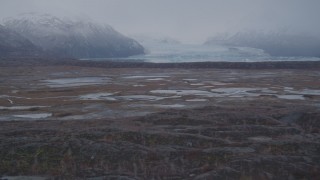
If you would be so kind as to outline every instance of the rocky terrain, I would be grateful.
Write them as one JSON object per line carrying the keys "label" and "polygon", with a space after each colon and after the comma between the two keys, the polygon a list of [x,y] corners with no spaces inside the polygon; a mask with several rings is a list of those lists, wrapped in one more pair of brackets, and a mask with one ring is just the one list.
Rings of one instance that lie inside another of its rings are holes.
{"label": "rocky terrain", "polygon": [[311,69],[272,68],[251,69],[242,67],[242,69],[189,68],[120,68],[82,67],[78,65],[60,65],[51,66],[0,67],[0,171],[1,179],[20,178],[55,179],[320,179],[320,127],[318,121],[320,117],[320,77],[319,68]]}
{"label": "rocky terrain", "polygon": [[[48,14],[26,13],[19,16],[5,19],[3,23],[6,28],[18,34],[28,40],[32,43],[31,47],[35,46],[44,51],[47,57],[61,57],[84,58],[99,58],[122,57],[127,57],[132,55],[143,54],[145,49],[136,41],[123,35],[116,31],[110,26],[105,26],[94,23],[89,20],[76,20],[62,19]],[[2,33],[0,36],[6,37]],[[10,41],[12,39],[6,39],[6,41]]]}
{"label": "rocky terrain", "polygon": [[42,53],[40,49],[36,47],[33,43],[19,34],[1,25],[0,26],[0,57],[19,57],[34,56],[38,56]]}

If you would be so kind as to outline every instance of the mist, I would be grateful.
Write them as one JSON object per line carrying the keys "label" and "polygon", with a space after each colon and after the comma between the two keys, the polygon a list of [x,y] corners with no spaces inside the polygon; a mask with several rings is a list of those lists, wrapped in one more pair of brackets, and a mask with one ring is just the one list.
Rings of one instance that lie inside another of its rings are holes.
{"label": "mist", "polygon": [[320,23],[317,21],[320,16],[320,1],[316,0],[310,0],[306,1],[298,0],[244,0],[240,1],[236,0],[156,0],[70,0],[59,0],[55,1],[33,0],[0,0],[0,19],[28,12],[34,12],[47,13],[62,17],[81,18],[85,17],[102,24],[109,24],[120,32],[126,35],[148,35],[156,37],[171,37],[186,43],[202,43],[208,38],[220,33],[232,33],[249,30],[266,31],[283,31],[320,36]]}
{"label": "mist", "polygon": [[320,9],[320,0],[0,0],[0,180],[34,179],[38,180],[61,179],[253,179],[320,179]]}

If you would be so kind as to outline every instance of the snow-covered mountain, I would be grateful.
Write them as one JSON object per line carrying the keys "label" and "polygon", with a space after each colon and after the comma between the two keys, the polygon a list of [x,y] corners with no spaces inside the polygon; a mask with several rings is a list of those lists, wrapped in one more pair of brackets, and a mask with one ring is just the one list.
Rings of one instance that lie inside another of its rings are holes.
{"label": "snow-covered mountain", "polygon": [[41,51],[31,42],[30,41],[19,34],[1,25],[0,26],[0,57],[20,57],[33,56],[37,56],[41,54]]}
{"label": "snow-covered mountain", "polygon": [[7,28],[17,32],[28,39],[34,44],[49,54],[55,56],[82,58],[96,58],[119,57],[125,57],[144,53],[144,48],[136,41],[121,34],[113,29],[112,27],[100,25],[87,20],[73,20],[63,19],[47,14],[28,13],[26,14],[22,14],[16,17],[5,19],[4,24]]}
{"label": "snow-covered mountain", "polygon": [[301,34],[294,34],[274,32],[275,33],[253,32],[240,32],[233,35],[222,34],[210,39],[204,43],[207,45],[221,45],[239,47],[248,47],[260,49],[264,50],[267,53],[273,56],[290,56],[313,57],[320,57],[320,39],[316,37],[309,36]]}

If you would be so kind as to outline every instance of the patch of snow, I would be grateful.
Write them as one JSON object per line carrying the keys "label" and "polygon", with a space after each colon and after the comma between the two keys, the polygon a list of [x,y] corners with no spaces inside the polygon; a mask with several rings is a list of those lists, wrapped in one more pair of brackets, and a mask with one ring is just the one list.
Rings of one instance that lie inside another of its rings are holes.
{"label": "patch of snow", "polygon": [[7,99],[10,104],[14,104],[14,103],[11,99]]}
{"label": "patch of snow", "polygon": [[246,93],[249,91],[255,91],[259,89],[253,88],[217,88],[215,89],[211,89],[212,92],[222,93],[231,94],[229,95],[233,94],[237,94]]}
{"label": "patch of snow", "polygon": [[197,81],[199,79],[182,79],[185,81]]}
{"label": "patch of snow", "polygon": [[198,90],[153,90],[149,92],[152,92],[150,93],[161,94],[172,94],[181,96],[194,95],[198,96],[215,97],[220,95],[206,91]]}
{"label": "patch of snow", "polygon": [[171,76],[126,76],[121,78],[128,79],[140,79],[155,78],[168,78]]}
{"label": "patch of snow", "polygon": [[310,89],[304,89],[300,91],[287,90],[285,91],[293,94],[310,95],[320,95],[320,90]]}
{"label": "patch of snow", "polygon": [[209,100],[206,99],[188,99],[185,101],[192,102],[204,102]]}
{"label": "patch of snow", "polygon": [[146,79],[149,81],[162,81],[166,79],[163,78],[155,78],[151,79]]}
{"label": "patch of snow", "polygon": [[81,95],[80,98],[82,100],[106,100],[115,101],[116,99],[112,97],[109,97],[114,94],[112,93],[93,93],[91,94]]}
{"label": "patch of snow", "polygon": [[155,101],[162,100],[167,98],[169,97],[150,96],[152,95],[130,95],[126,96],[120,96],[116,97],[117,99],[132,100],[151,101]]}
{"label": "patch of snow", "polygon": [[179,104],[173,104],[169,105],[153,105],[151,106],[162,108],[181,108],[185,107],[185,105]]}
{"label": "patch of snow", "polygon": [[295,100],[304,100],[305,98],[304,99],[303,95],[275,95],[280,99]]}
{"label": "patch of snow", "polygon": [[[211,85],[222,86],[222,85],[227,85],[228,83],[222,83],[222,82],[218,82],[218,81],[212,81],[207,83],[213,84]],[[230,83],[229,84],[230,84]]]}
{"label": "patch of snow", "polygon": [[0,106],[0,110],[29,110],[33,108],[41,108],[50,107],[48,106],[9,106],[11,107]]}
{"label": "patch of snow", "polygon": [[144,87],[146,85],[136,84],[134,85],[132,86],[134,87]]}
{"label": "patch of snow", "polygon": [[46,118],[52,116],[52,113],[41,113],[37,114],[29,114],[17,115],[13,115],[13,117],[22,118],[38,119]]}
{"label": "patch of snow", "polygon": [[201,83],[192,83],[189,85],[194,86],[203,86],[205,84]]}

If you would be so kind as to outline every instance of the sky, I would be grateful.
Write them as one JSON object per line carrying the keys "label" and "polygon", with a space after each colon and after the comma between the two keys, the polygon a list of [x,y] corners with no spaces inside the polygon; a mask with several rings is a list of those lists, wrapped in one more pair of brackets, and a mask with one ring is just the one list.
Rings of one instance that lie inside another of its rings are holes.
{"label": "sky", "polygon": [[126,35],[145,35],[159,37],[170,37],[188,43],[202,43],[208,38],[220,33],[235,33],[241,31],[253,30],[258,31],[287,31],[297,33],[309,33],[320,37],[320,0],[0,0],[0,19],[15,16],[22,13],[34,12],[47,13],[62,17],[86,17],[102,24],[108,24],[118,31]]}

